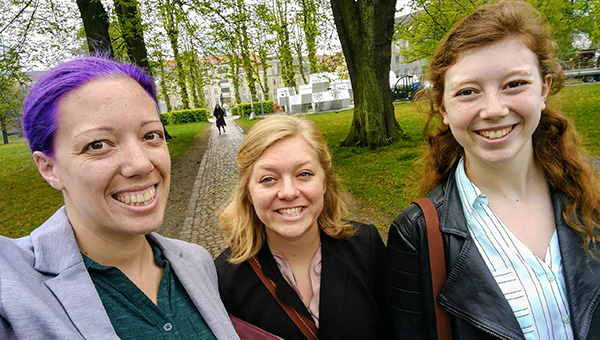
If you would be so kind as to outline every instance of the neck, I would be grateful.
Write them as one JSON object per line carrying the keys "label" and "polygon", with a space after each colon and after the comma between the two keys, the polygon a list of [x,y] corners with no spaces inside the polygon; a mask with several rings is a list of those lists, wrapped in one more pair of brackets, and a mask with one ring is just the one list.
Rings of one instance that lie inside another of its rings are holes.
{"label": "neck", "polygon": [[498,164],[483,164],[466,160],[465,167],[467,175],[472,182],[487,196],[494,195],[516,200],[524,199],[541,185],[547,185],[543,169],[534,160],[532,155],[529,159]]}
{"label": "neck", "polygon": [[88,257],[100,264],[106,266],[114,266],[124,271],[137,267],[142,267],[149,262],[154,263],[154,256],[150,245],[144,235],[127,236],[119,235],[99,235],[90,231],[89,229],[80,227],[74,225],[73,228],[80,251]]}
{"label": "neck", "polygon": [[270,235],[267,231],[267,242],[272,253],[278,254],[284,257],[288,263],[306,260],[311,261],[320,246],[320,233],[318,228],[315,228],[314,232],[312,232],[295,239],[289,239],[283,238],[278,235]]}

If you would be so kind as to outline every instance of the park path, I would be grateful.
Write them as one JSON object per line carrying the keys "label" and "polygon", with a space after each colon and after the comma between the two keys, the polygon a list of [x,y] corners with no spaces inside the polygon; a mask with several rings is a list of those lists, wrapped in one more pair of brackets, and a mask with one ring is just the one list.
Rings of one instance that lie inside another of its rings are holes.
{"label": "park path", "polygon": [[[244,137],[242,129],[233,121],[236,117],[226,116],[226,133],[219,134],[217,127],[213,124],[208,128],[211,129],[207,148],[202,158],[185,213],[185,219],[178,236],[179,239],[199,244],[206,248],[214,258],[220,254],[226,247],[224,236],[220,229],[218,216],[220,212],[228,202],[237,180],[237,152],[240,144]],[[215,121],[211,118],[211,123]]]}

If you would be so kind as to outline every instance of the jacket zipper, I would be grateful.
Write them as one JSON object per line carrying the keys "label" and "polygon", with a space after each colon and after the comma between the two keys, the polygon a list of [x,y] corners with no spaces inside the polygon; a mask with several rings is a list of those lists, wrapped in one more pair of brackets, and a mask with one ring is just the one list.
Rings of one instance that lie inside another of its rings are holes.
{"label": "jacket zipper", "polygon": [[482,327],[478,325],[476,325],[476,327],[489,334],[503,340],[509,340],[511,339],[502,336],[489,330]]}

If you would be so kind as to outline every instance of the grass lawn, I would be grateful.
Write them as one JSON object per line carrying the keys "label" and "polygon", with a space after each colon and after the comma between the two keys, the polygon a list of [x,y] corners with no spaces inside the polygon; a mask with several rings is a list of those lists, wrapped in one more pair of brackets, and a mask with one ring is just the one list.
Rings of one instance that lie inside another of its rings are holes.
{"label": "grass lawn", "polygon": [[[412,167],[416,159],[422,154],[424,147],[421,131],[426,115],[419,111],[417,103],[405,103],[394,106],[397,119],[407,136],[406,140],[375,150],[356,147],[339,147],[340,143],[347,135],[352,118],[352,110],[328,113],[305,115],[309,119],[314,120],[324,134],[331,149],[335,168],[342,178],[348,190],[364,202],[375,207],[391,221],[402,209],[418,196],[417,189],[419,178]],[[7,145],[0,145],[0,227],[0,234],[12,237],[26,235],[52,214],[63,203],[60,193],[50,187],[37,172],[31,158],[26,142],[13,140]],[[550,97],[549,104],[566,112],[571,116],[581,134],[584,143],[592,155],[600,158],[600,85],[596,83],[565,87],[558,95]],[[168,126],[167,130],[175,138],[168,143],[171,155],[174,160],[186,151],[197,133],[206,127],[208,123],[195,123],[186,125]],[[258,121],[241,118],[236,121],[245,129],[250,127]],[[382,230],[387,230],[390,225],[378,225]]]}
{"label": "grass lawn", "polygon": [[[63,205],[63,199],[61,193],[48,185],[38,172],[31,157],[31,153],[25,140],[18,140],[13,136],[6,145],[0,144],[0,235],[11,237],[20,237],[28,234],[54,213],[56,209]],[[172,159],[176,160],[178,156],[186,152],[197,134],[209,125],[209,123],[192,123],[183,125],[169,125],[166,130],[174,137],[169,141],[169,149]]]}

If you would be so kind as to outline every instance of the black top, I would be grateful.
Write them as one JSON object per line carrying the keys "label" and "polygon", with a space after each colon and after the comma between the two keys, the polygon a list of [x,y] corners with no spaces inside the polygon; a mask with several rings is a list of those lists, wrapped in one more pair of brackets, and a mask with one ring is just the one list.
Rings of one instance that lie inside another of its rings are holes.
{"label": "black top", "polygon": [[[353,340],[379,339],[385,303],[383,299],[383,271],[385,247],[377,229],[372,225],[353,223],[357,228],[355,235],[348,239],[335,239],[321,232],[322,267],[319,315],[319,338],[324,340],[335,339]],[[292,321],[256,275],[247,261],[237,265],[233,265],[227,261],[231,249],[226,249],[216,260],[221,297],[226,308],[231,314],[281,337],[287,340],[306,339]],[[310,317],[309,312],[293,289],[282,276],[266,242],[257,255],[265,275],[276,282],[278,298],[294,307],[297,311]]]}

